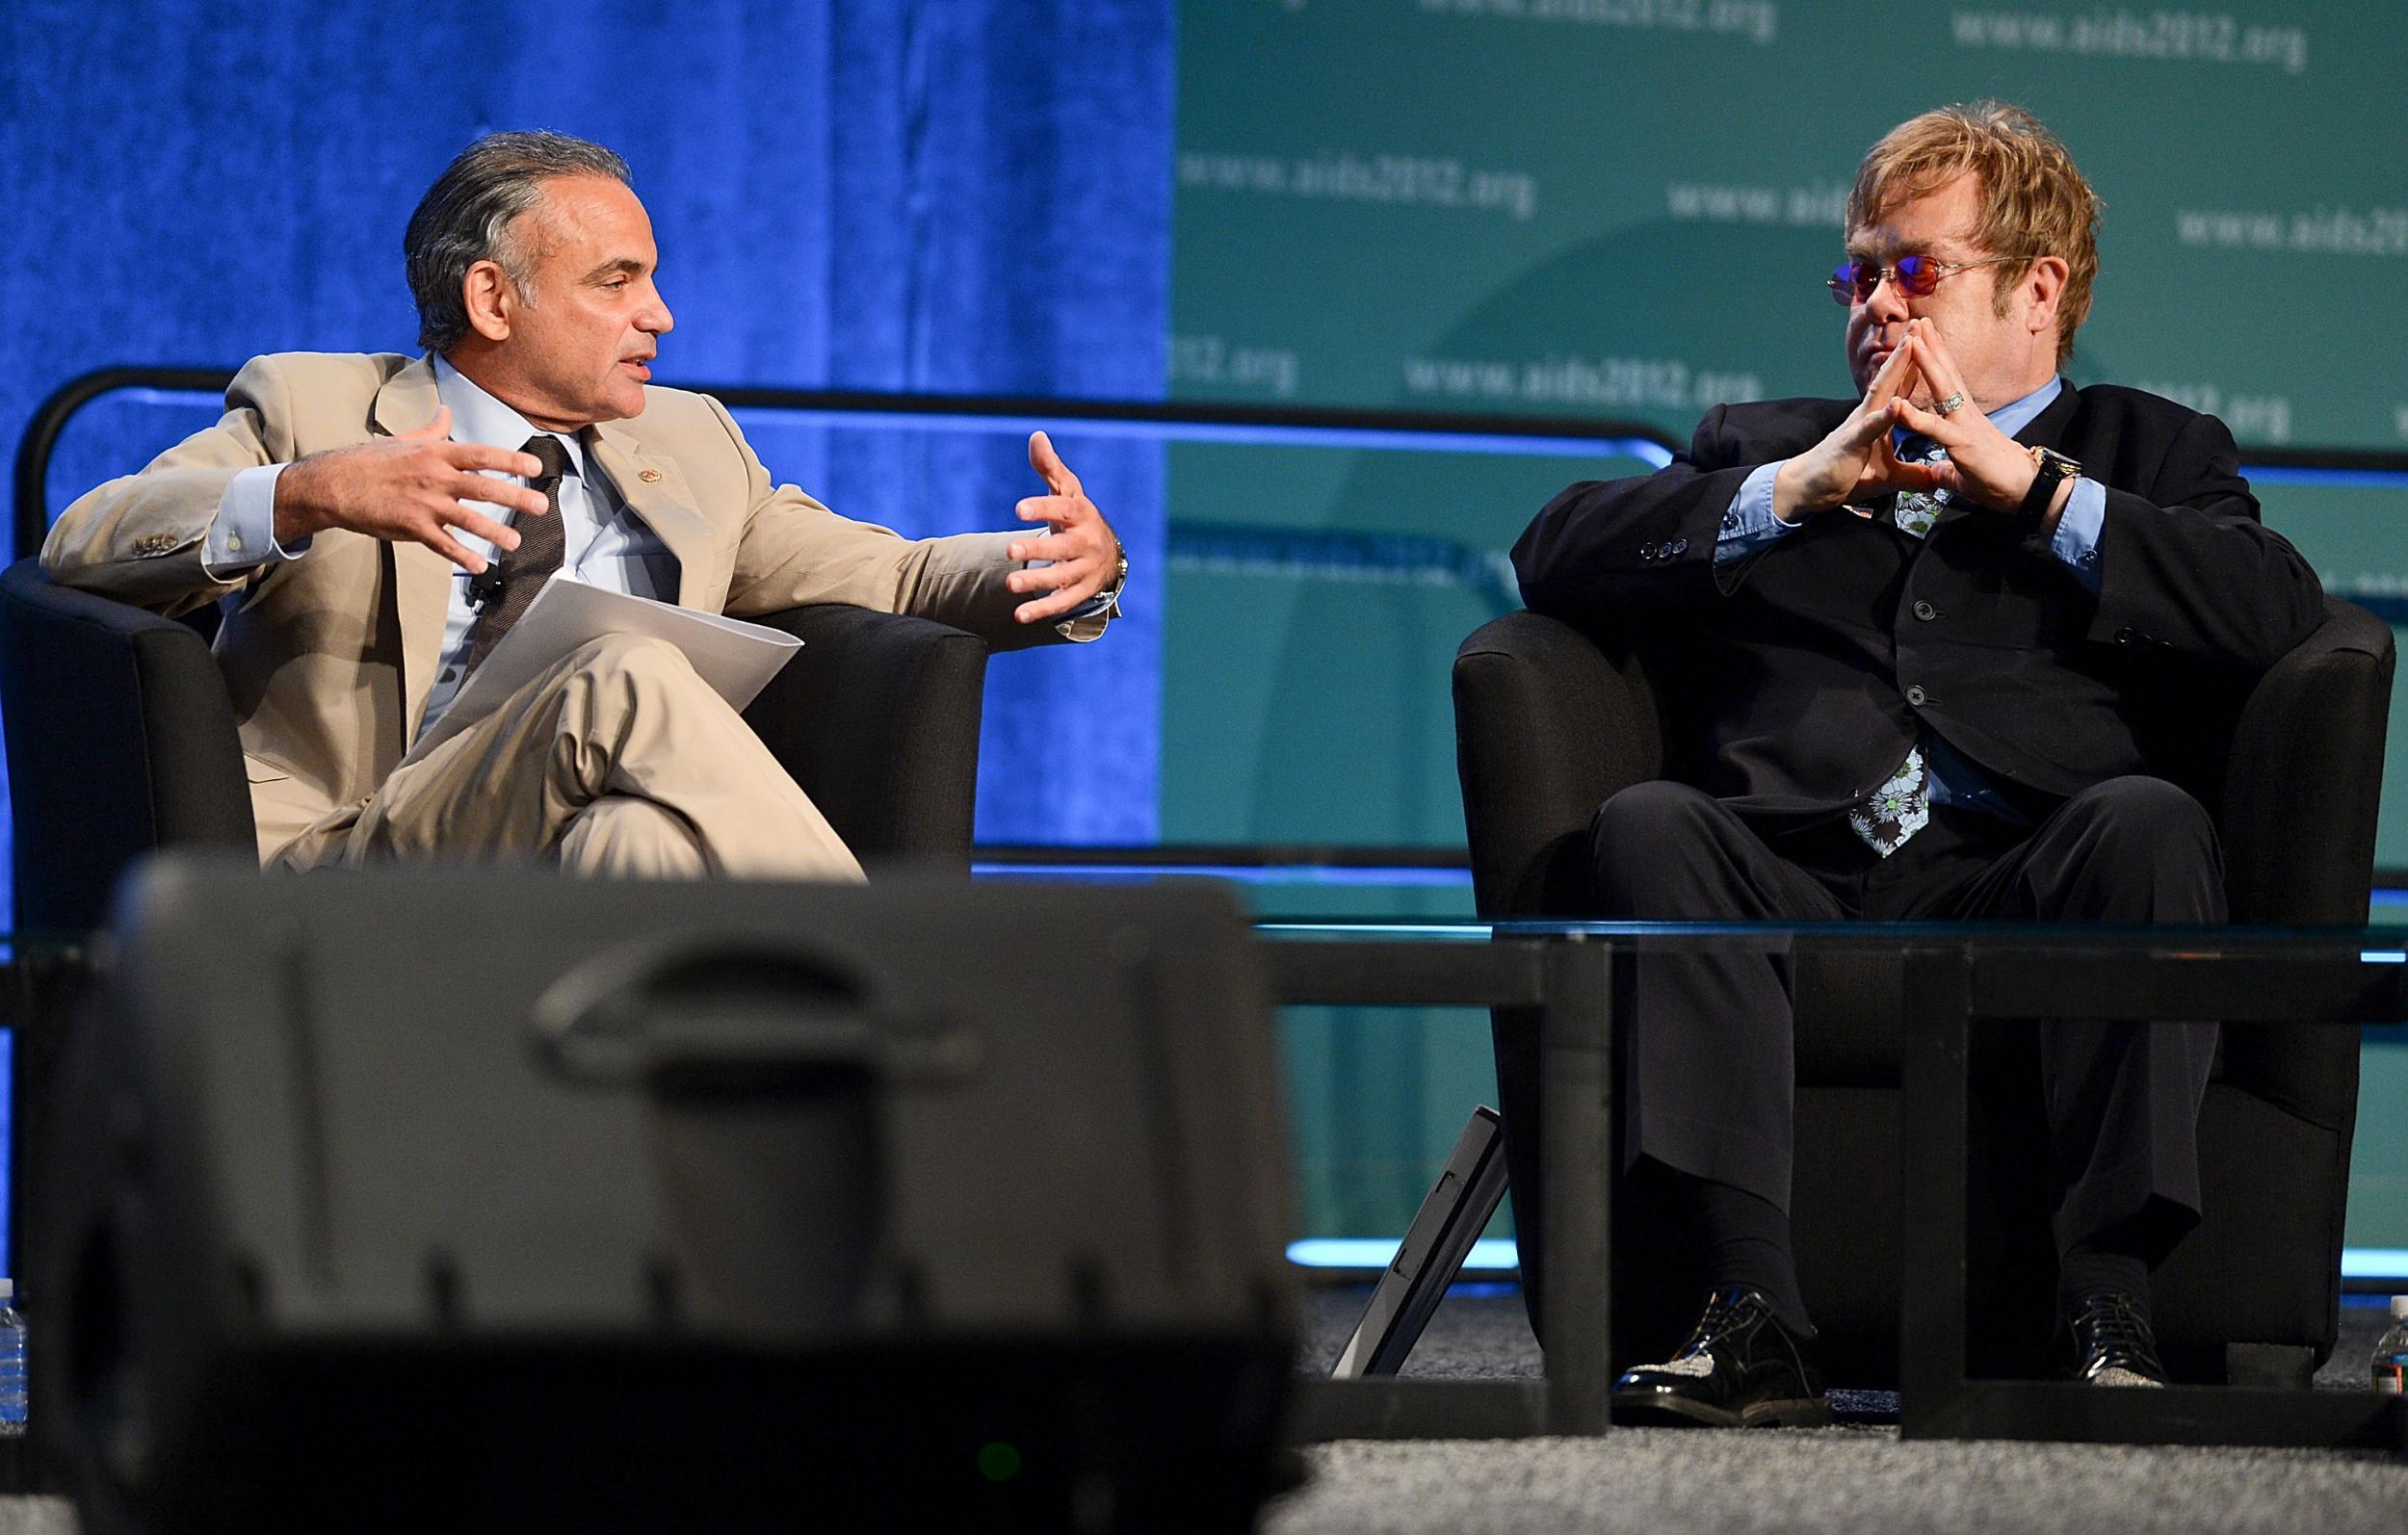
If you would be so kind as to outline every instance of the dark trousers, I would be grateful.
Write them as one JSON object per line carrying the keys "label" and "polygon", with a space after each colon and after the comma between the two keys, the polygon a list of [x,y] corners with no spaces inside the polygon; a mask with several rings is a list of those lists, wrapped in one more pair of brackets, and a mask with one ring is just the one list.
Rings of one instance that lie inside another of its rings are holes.
{"label": "dark trousers", "polygon": [[[1596,915],[1612,920],[1782,922],[2022,920],[2057,923],[2208,924],[2225,921],[2221,856],[2209,816],[2193,797],[2163,780],[2135,776],[2106,780],[2066,800],[2034,828],[1956,807],[1934,807],[1931,822],[1885,861],[1837,820],[1788,833],[1762,834],[1711,795],[1672,781],[1648,781],[1613,795],[1593,824]],[[1616,1020],[1624,1168],[1648,1159],[1680,1172],[1730,1184],[1788,1209],[1793,1150],[1794,1063],[1790,966],[1778,956],[1700,952],[1641,955]],[[2058,1248],[2109,1237],[2154,1262],[2198,1220],[2197,1120],[2216,1045],[2214,1025],[2056,1021],[2038,1029],[2039,1084],[2049,1138],[2049,1193]],[[1537,1273],[1536,1053],[1527,1030],[1500,1030],[1499,1058],[1526,1275]]]}

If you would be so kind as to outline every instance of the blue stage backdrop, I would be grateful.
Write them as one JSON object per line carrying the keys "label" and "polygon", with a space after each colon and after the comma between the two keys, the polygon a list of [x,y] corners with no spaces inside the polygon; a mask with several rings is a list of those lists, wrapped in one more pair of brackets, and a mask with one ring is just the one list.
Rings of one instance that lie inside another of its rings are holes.
{"label": "blue stage backdrop", "polygon": [[[1168,263],[1173,21],[1170,0],[836,0],[794,5],[438,0],[413,6],[13,2],[0,9],[0,153],[11,218],[0,301],[13,348],[0,385],[0,441],[15,442],[38,401],[70,376],[115,362],[228,365],[277,349],[414,351],[415,323],[401,272],[400,234],[417,196],[458,148],[489,128],[549,127],[596,139],[623,152],[653,216],[677,332],[664,344],[661,377],[781,386],[1141,398],[1161,395]],[[1163,500],[1159,445],[1067,438],[1064,448],[1128,544],[1135,573],[1127,618],[1103,645],[1000,659],[991,671],[980,798],[983,841],[1146,843],[1156,835]],[[1040,488],[1009,442],[887,433],[858,452],[814,451],[802,433],[778,432],[765,457],[836,508],[920,533],[1011,526],[1012,502]]]}

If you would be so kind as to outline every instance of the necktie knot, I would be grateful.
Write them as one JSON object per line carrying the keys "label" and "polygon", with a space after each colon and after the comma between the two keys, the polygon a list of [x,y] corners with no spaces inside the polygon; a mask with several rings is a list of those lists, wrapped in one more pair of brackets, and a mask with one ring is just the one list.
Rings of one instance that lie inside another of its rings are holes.
{"label": "necktie knot", "polygon": [[565,446],[555,436],[537,433],[524,444],[521,451],[538,458],[542,471],[530,481],[531,487],[542,493],[548,505],[544,515],[513,515],[511,525],[521,537],[516,549],[499,559],[500,593],[479,617],[466,663],[466,672],[472,674],[530,606],[546,582],[563,567],[566,535],[562,524],[559,486],[571,466]]}
{"label": "necktie knot", "polygon": [[542,465],[541,471],[531,482],[536,485],[555,484],[568,472],[570,461],[565,446],[557,437],[547,433],[538,433],[524,444],[521,451],[537,457]]}

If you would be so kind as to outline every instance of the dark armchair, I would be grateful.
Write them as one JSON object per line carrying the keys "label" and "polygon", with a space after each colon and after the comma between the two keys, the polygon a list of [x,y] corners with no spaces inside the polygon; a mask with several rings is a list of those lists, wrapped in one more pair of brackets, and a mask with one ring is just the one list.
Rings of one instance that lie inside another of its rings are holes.
{"label": "dark armchair", "polygon": [[[0,572],[0,716],[4,716],[14,836],[15,918],[19,929],[83,929],[98,922],[118,873],[143,852],[171,845],[254,846],[254,829],[232,708],[203,635],[206,629],[52,584],[32,559]],[[791,610],[761,620],[807,642],[745,714],[756,732],[863,860],[907,859],[966,869],[970,849],[986,643],[978,637],[928,620],[824,605]]]}
{"label": "dark armchair", "polygon": [[[2157,1328],[2171,1368],[2186,1378],[2303,1385],[2336,1340],[2339,1259],[2359,1072],[2355,1030],[2281,1025],[2229,1029],[2201,1123],[2206,1218],[2157,1279]],[[2247,924],[2356,925],[2366,919],[2395,647],[2390,628],[2360,609],[2327,598],[2324,625],[2247,690],[2168,698],[2159,757],[2198,764],[2188,787],[2219,818],[2234,921]],[[1460,646],[1453,674],[1461,779],[1479,907],[1483,916],[1578,916],[1586,891],[1589,822],[1608,795],[1641,779],[1681,775],[1682,726],[1637,655],[1607,653],[1570,627],[1527,611],[1487,624]],[[1825,957],[1797,965],[1797,1156],[1793,1204],[1801,1275],[1836,1381],[1866,1387],[1896,1379],[1898,1343],[1899,969],[1874,959]],[[1972,1274],[1992,1349],[1974,1361],[1984,1368],[2025,1368],[2047,1334],[2054,1252],[2039,1196],[2036,1092],[2011,1093],[2014,1039],[1992,1037],[1976,1051]],[[1667,1345],[1695,1301],[1616,1262],[1616,1356]],[[1617,1257],[1664,1247],[1645,1240],[1646,1210],[1617,1210]],[[1516,1083],[1501,1083],[1508,1125],[1517,1111]]]}

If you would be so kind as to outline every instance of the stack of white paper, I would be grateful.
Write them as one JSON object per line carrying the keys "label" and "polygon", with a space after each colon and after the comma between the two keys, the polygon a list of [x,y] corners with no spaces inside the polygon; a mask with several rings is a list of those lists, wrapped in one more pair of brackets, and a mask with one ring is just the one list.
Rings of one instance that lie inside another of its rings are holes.
{"label": "stack of white paper", "polygon": [[549,581],[432,726],[422,734],[406,760],[414,760],[481,718],[575,648],[609,634],[655,637],[679,646],[700,676],[738,711],[747,705],[803,643],[800,639],[772,628],[608,590],[557,575]]}

